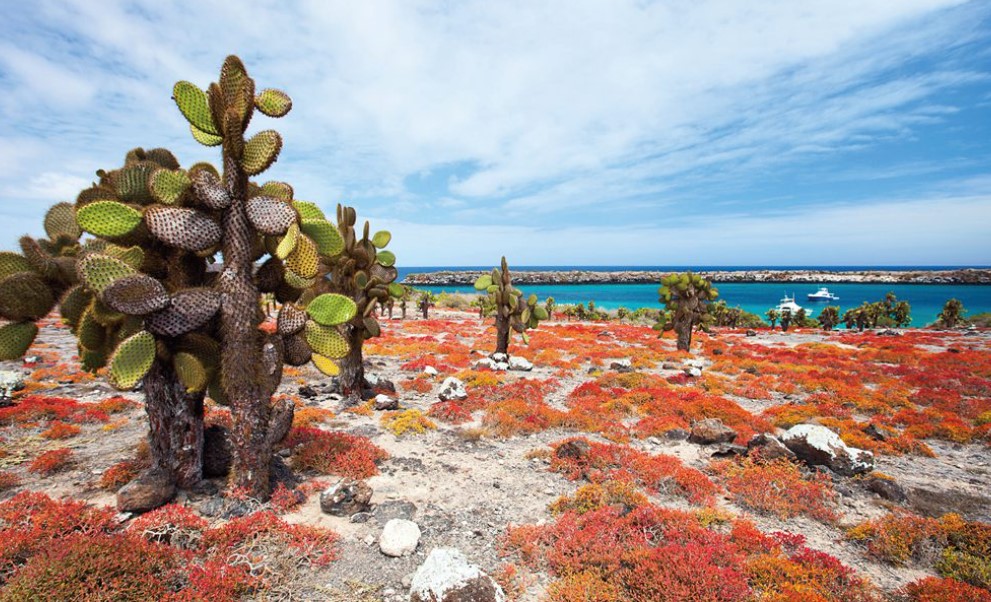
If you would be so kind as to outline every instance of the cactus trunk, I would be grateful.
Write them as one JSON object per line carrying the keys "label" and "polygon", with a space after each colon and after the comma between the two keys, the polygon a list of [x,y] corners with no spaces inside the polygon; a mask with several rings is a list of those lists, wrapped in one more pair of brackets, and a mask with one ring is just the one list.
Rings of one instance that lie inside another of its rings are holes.
{"label": "cactus trunk", "polygon": [[231,435],[233,453],[230,485],[258,499],[267,500],[270,490],[269,479],[272,451],[267,435],[270,410],[261,372],[263,364],[261,334],[258,328],[260,321],[259,292],[252,278],[252,250],[254,235],[246,211],[246,176],[239,163],[225,156],[226,187],[233,204],[223,213],[223,246],[224,268],[218,280],[223,299],[220,316],[223,341],[221,362],[222,384],[232,410],[233,424]]}
{"label": "cactus trunk", "polygon": [[508,354],[508,349],[510,333],[510,321],[507,317],[503,317],[497,310],[496,319],[497,341],[495,353],[499,353]]}
{"label": "cactus trunk", "polygon": [[144,379],[145,404],[150,424],[149,440],[153,469],[162,469],[181,488],[192,488],[203,479],[203,405],[204,395],[200,393],[188,393],[177,377],[170,363],[157,359]]}
{"label": "cactus trunk", "polygon": [[681,315],[676,318],[674,329],[677,335],[677,341],[676,345],[678,350],[688,351],[691,345],[692,333],[694,325],[690,315]]}
{"label": "cactus trunk", "polygon": [[343,404],[345,407],[357,405],[362,402],[362,394],[365,384],[362,347],[363,340],[362,335],[362,329],[359,316],[357,324],[352,323],[345,326],[343,334],[349,345],[349,350],[346,356],[339,360],[340,372],[338,377],[341,393],[344,398]]}

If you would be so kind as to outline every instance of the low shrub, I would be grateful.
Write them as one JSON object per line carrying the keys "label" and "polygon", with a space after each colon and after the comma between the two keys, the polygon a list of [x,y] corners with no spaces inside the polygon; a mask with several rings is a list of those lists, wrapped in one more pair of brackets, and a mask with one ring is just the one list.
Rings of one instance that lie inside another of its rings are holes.
{"label": "low shrub", "polygon": [[326,475],[338,475],[358,479],[362,479],[378,474],[377,463],[387,458],[387,453],[364,437],[309,427],[296,427],[291,430],[286,441],[286,446],[292,450],[292,463],[297,470],[307,470]]}

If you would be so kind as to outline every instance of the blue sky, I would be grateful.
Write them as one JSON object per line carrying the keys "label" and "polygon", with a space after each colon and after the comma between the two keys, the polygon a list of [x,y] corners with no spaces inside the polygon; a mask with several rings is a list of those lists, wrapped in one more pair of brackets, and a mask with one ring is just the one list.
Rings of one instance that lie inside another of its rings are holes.
{"label": "blue sky", "polygon": [[206,87],[227,54],[239,54],[260,87],[279,87],[293,96],[294,110],[283,120],[255,119],[255,129],[274,127],[284,135],[284,153],[263,178],[289,181],[299,197],[331,209],[340,201],[352,204],[378,228],[390,228],[401,265],[486,265],[506,254],[514,265],[991,264],[991,3],[979,0],[678,1],[276,2],[128,1],[5,2],[5,36],[0,42],[0,247],[12,248],[21,233],[38,233],[47,206],[76,196],[100,168],[113,168],[132,147],[170,147],[184,165],[217,160],[217,152],[196,144],[170,98],[172,83],[183,78]]}

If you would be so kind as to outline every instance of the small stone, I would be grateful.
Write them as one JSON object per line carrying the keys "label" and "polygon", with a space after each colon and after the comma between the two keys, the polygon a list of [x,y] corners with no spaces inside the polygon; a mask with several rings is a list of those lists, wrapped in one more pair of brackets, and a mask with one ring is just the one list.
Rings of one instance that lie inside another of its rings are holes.
{"label": "small stone", "polygon": [[509,359],[507,366],[509,370],[516,371],[532,371],[534,367],[532,363],[525,358],[517,356],[514,356]]}
{"label": "small stone", "polygon": [[507,354],[503,353],[493,353],[490,357],[493,362],[499,363],[503,363],[508,362],[509,358]]}
{"label": "small stone", "polygon": [[22,389],[24,386],[24,377],[19,371],[11,370],[0,370],[0,400],[4,400],[9,401],[15,391]]}
{"label": "small stone", "polygon": [[664,433],[663,435],[666,439],[673,440],[687,440],[690,435],[689,431],[679,428],[672,428]]}
{"label": "small stone", "polygon": [[424,367],[423,373],[429,376],[436,376],[439,374],[436,368],[428,365]]}
{"label": "small stone", "polygon": [[372,514],[368,512],[359,512],[352,515],[349,520],[352,523],[366,523],[372,518]]}
{"label": "small stone", "polygon": [[118,491],[117,498],[117,508],[119,512],[144,513],[164,505],[175,497],[177,490],[175,484],[164,471],[152,469],[133,480]]}
{"label": "small stone", "polygon": [[507,599],[500,586],[489,576],[484,573],[476,566],[468,562],[467,558],[455,548],[435,548],[415,573],[410,583],[410,602],[503,602]]}
{"label": "small stone", "polygon": [[312,386],[308,385],[303,385],[298,388],[298,394],[303,398],[315,398],[318,394]]}
{"label": "small stone", "polygon": [[575,459],[579,460],[585,458],[588,454],[591,448],[589,443],[582,439],[574,439],[564,442],[556,448],[555,455],[559,458]]}
{"label": "small stone", "polygon": [[[381,524],[393,519],[399,518],[411,520],[417,512],[416,504],[406,501],[393,500],[380,503],[376,505],[373,511],[373,515]],[[390,494],[389,498],[395,498],[396,494]]]}
{"label": "small stone", "polygon": [[488,358],[482,358],[475,363],[474,367],[477,371],[477,369],[494,369],[495,362]]}
{"label": "small stone", "polygon": [[885,441],[897,435],[889,429],[872,422],[867,427],[863,429],[863,432],[872,438],[879,441]]}
{"label": "small stone", "polygon": [[401,557],[413,553],[418,545],[421,535],[420,527],[414,522],[403,519],[392,519],[386,523],[379,539],[379,546],[382,553],[391,557]]}
{"label": "small stone", "polygon": [[373,405],[374,409],[379,411],[390,410],[395,410],[399,408],[399,404],[398,400],[387,395],[383,394],[379,394],[374,397]]}
{"label": "small stone", "polygon": [[714,418],[697,421],[693,426],[688,441],[704,445],[720,443],[730,443],[736,438],[737,434],[733,429],[723,424],[721,420]]}
{"label": "small stone", "polygon": [[438,393],[439,398],[443,401],[458,400],[466,400],[468,396],[464,383],[460,380],[454,377],[447,377],[443,382]]}
{"label": "small stone", "polygon": [[719,444],[711,454],[711,457],[719,458],[735,456],[743,456],[747,455],[748,450],[745,446],[723,443],[725,444]]}
{"label": "small stone", "polygon": [[610,365],[610,369],[622,373],[628,373],[633,371],[632,363],[629,358],[623,358],[617,359],[611,361]]}
{"label": "small stone", "polygon": [[664,362],[661,367],[665,370],[678,370],[679,366],[673,363],[669,362]]}
{"label": "small stone", "polygon": [[321,509],[324,513],[336,516],[348,516],[367,511],[369,507],[373,491],[364,481],[357,481],[353,479],[342,479],[321,492],[319,500]]}
{"label": "small stone", "polygon": [[905,490],[894,479],[879,476],[867,475],[864,481],[867,489],[882,498],[897,503],[903,503],[907,501],[907,496]]}
{"label": "small stone", "polygon": [[753,337],[757,336],[757,332],[755,330],[749,329],[748,329],[745,334],[748,337]]}
{"label": "small stone", "polygon": [[690,377],[695,378],[701,377],[702,373],[701,369],[694,367],[686,367],[683,371],[685,375]]}

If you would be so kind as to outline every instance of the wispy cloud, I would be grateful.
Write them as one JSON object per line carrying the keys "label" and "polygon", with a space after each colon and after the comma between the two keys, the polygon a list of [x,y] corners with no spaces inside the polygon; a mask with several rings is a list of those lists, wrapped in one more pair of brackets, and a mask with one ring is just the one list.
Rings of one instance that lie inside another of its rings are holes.
{"label": "wispy cloud", "polygon": [[[637,1],[507,2],[232,2],[45,0],[8,7],[8,38],[0,44],[0,162],[0,217],[41,215],[46,195],[64,201],[73,186],[91,181],[95,169],[114,166],[134,146],[170,146],[185,163],[215,159],[215,153],[192,142],[168,95],[176,79],[208,84],[226,53],[240,54],[261,86],[285,88],[294,98],[294,111],[276,124],[287,144],[269,177],[292,181],[298,195],[330,207],[343,200],[379,221],[402,217],[411,238],[400,259],[406,263],[467,261],[459,252],[444,260],[433,247],[440,238],[415,234],[413,223],[450,232],[531,224],[541,232],[582,233],[588,244],[611,250],[619,263],[646,261],[637,244],[696,237],[711,239],[752,230],[765,219],[784,227],[783,211],[846,216],[853,201],[874,207],[913,188],[935,197],[950,193],[954,180],[987,177],[991,146],[971,124],[988,97],[991,11],[985,2],[952,0],[761,2],[641,2]],[[518,249],[528,263],[578,262],[548,245],[568,242],[547,234]],[[957,224],[939,222],[942,236],[973,250],[970,262],[991,261],[988,251],[962,237]],[[714,262],[756,262],[761,241],[756,239]],[[938,245],[929,250],[931,263],[947,263],[949,255]],[[867,237],[847,242],[873,250],[886,243]],[[960,129],[956,146],[947,142],[951,128]],[[978,209],[988,198],[977,195],[967,202]],[[603,231],[642,233],[610,239]],[[839,239],[847,229],[822,234]]]}

